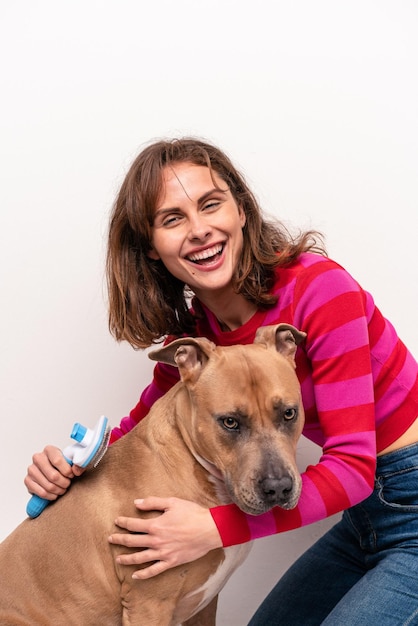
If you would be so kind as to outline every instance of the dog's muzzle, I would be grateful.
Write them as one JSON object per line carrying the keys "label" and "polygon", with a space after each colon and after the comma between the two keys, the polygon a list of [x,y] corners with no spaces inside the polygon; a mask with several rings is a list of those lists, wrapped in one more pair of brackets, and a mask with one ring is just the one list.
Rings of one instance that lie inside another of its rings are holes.
{"label": "dog's muzzle", "polygon": [[245,512],[254,515],[258,515],[266,512],[275,506],[279,506],[284,509],[293,509],[297,504],[301,490],[301,482],[297,476],[293,476],[289,472],[280,477],[265,477],[249,486],[242,484],[234,490],[228,480],[226,484],[234,502]]}

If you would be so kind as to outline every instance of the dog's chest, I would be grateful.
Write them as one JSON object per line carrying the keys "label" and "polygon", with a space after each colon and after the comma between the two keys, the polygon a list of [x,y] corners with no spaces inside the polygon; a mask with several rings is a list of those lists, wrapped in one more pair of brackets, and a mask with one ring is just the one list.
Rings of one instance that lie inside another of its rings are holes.
{"label": "dog's chest", "polygon": [[180,603],[184,602],[193,604],[200,598],[192,615],[197,613],[203,608],[220,592],[231,575],[243,562],[251,549],[251,543],[247,543],[236,546],[232,546],[224,549],[225,558],[214,573],[205,581],[205,583],[188,594]]}

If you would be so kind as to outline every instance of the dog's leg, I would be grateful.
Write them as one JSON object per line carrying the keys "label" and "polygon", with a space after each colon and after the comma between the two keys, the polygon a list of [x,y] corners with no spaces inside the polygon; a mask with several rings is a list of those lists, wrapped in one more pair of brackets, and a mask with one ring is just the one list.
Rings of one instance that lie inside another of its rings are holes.
{"label": "dog's leg", "polygon": [[216,626],[216,616],[218,596],[215,596],[208,605],[204,608],[196,615],[185,622],[184,622],[182,626]]}

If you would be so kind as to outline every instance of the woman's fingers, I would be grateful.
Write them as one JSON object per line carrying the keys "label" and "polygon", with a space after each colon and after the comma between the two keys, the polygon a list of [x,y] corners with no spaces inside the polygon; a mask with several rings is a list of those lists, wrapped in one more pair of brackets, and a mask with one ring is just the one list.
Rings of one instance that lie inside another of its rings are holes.
{"label": "woman's fingers", "polygon": [[64,493],[68,488],[74,475],[72,467],[65,459],[60,449],[53,446],[46,446],[42,452],[34,454],[32,459],[33,463],[28,468],[24,482],[29,492],[43,498],[53,500]]}
{"label": "woman's fingers", "polygon": [[126,533],[113,533],[109,538],[109,542],[139,551],[126,554],[119,554],[115,560],[121,565],[149,565],[135,572],[133,577],[143,579],[152,577],[168,569],[194,560],[203,556],[209,551],[222,545],[218,531],[209,510],[192,502],[176,498],[164,498],[150,497],[145,499],[135,501],[135,506],[144,511],[153,511],[162,513],[146,519],[120,516],[114,521],[118,527],[125,529]]}

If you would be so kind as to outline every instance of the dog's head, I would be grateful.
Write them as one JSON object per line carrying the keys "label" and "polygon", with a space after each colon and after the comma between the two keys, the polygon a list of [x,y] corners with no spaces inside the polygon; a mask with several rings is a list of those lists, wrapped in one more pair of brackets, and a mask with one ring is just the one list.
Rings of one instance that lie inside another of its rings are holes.
{"label": "dog's head", "polygon": [[229,498],[245,512],[255,515],[265,512],[276,505],[289,509],[297,505],[301,489],[301,479],[295,463],[296,448],[304,423],[304,414],[299,383],[295,371],[295,355],[298,345],[307,335],[288,324],[260,327],[253,344],[218,347],[205,338],[181,338],[149,354],[151,359],[178,366],[182,383],[187,390],[190,400],[190,415],[178,425],[187,444],[196,458],[212,475],[223,481]]}

